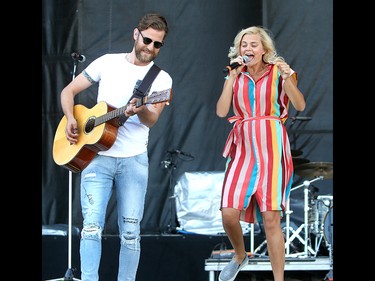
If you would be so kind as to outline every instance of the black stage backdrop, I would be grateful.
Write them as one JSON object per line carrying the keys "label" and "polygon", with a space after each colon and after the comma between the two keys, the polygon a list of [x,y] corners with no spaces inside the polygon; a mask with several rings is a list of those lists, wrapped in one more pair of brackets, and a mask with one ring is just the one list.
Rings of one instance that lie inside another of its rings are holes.
{"label": "black stage backdrop", "polygon": [[[156,63],[172,75],[173,81],[173,98],[170,106],[166,107],[157,124],[151,129],[149,142],[150,176],[144,218],[142,222],[142,234],[156,234],[165,232],[174,213],[169,197],[178,178],[185,172],[204,171],[223,171],[225,162],[221,154],[227,135],[231,127],[227,120],[216,117],[215,108],[223,83],[223,69],[228,63],[227,53],[235,35],[240,29],[253,25],[262,25],[273,31],[278,51],[298,74],[300,87],[307,101],[306,111],[298,114],[291,108],[290,117],[312,117],[306,121],[288,119],[286,124],[293,149],[303,153],[299,157],[312,162],[333,162],[333,1],[290,0],[276,1],[228,1],[220,0],[158,1],[92,0],[88,1],[64,0],[43,0],[42,27],[42,187],[42,225],[68,224],[69,210],[69,184],[72,183],[72,224],[81,229],[82,221],[79,199],[79,174],[73,173],[71,182],[67,170],[55,164],[52,157],[53,140],[57,126],[63,115],[59,101],[61,89],[91,62],[104,53],[127,52],[132,48],[131,34],[140,16],[147,12],[159,12],[168,18],[170,31]],[[304,195],[303,188],[296,188],[291,195],[292,221],[299,225],[303,222]],[[112,198],[108,207],[104,235],[117,234],[116,211],[116,200]],[[319,195],[333,195],[333,178],[314,181],[310,186]],[[163,161],[168,160],[168,151],[179,150],[191,155],[193,159],[177,158],[176,168],[171,171],[163,165]],[[78,95],[76,101],[90,108],[95,105],[97,88],[93,87],[88,94]],[[86,61],[77,63],[76,69],[71,55],[75,51],[85,56]],[[294,188],[313,178],[295,175]]]}

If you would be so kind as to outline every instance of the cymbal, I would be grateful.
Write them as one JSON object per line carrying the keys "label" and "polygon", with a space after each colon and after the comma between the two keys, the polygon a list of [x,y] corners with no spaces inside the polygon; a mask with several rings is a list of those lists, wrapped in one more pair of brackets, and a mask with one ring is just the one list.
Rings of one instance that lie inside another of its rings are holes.
{"label": "cymbal", "polygon": [[292,160],[295,167],[300,165],[305,164],[310,162],[311,161],[305,158],[292,157]]}
{"label": "cymbal", "polygon": [[300,150],[295,150],[291,149],[291,153],[292,157],[297,157],[303,154],[304,153]]}
{"label": "cymbal", "polygon": [[333,163],[329,162],[311,162],[303,164],[302,164],[295,167],[295,173],[300,176],[303,177],[316,177],[323,176],[325,179],[334,177],[333,176]]}

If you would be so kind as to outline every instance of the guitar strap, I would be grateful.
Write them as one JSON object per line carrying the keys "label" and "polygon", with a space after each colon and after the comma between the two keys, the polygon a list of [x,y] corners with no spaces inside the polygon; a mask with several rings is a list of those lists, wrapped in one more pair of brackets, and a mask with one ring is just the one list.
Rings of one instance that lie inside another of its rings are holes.
{"label": "guitar strap", "polygon": [[[129,100],[128,103],[129,103],[131,99],[135,97],[138,98],[143,98],[147,95],[146,94],[152,83],[160,71],[161,69],[154,63],[153,65],[146,74],[140,85],[134,90],[133,94]],[[124,113],[118,117],[119,122],[119,126],[122,126],[126,121],[128,117],[126,117]]]}
{"label": "guitar strap", "polygon": [[150,87],[153,81],[160,71],[161,69],[155,64],[153,64],[153,65],[149,70],[145,76],[141,83],[135,90],[131,99],[134,97],[138,98],[142,98],[145,97],[147,91]]}

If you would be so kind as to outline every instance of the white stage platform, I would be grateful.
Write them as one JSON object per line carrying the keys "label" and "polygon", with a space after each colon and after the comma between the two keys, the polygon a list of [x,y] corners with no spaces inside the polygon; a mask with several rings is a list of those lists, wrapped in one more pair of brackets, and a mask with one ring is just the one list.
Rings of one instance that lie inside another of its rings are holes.
{"label": "white stage platform", "polygon": [[[315,271],[313,270],[322,271],[330,271],[330,260],[328,256],[326,256],[313,258],[310,257],[306,258],[286,258],[285,267],[285,271]],[[272,271],[270,263],[269,258],[249,258],[249,263],[240,271]],[[209,271],[209,281],[214,281],[215,275],[215,271],[221,271],[230,260],[231,259],[216,259],[210,258],[205,260],[205,271]]]}

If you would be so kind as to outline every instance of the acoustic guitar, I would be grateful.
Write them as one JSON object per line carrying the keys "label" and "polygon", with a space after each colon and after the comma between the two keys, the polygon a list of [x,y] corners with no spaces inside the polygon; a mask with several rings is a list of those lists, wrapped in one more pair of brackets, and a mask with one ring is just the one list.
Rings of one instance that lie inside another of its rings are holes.
{"label": "acoustic guitar", "polygon": [[[80,104],[74,105],[74,115],[77,121],[77,127],[79,135],[77,143],[72,145],[66,138],[65,130],[67,122],[65,115],[60,121],[55,134],[53,145],[53,158],[56,164],[68,169],[73,172],[81,172],[91,161],[99,151],[108,150],[113,144],[117,136],[118,129],[121,124],[119,117],[124,114],[128,104],[119,108],[115,108],[103,101],[98,103],[90,109]],[[156,91],[149,95],[137,100],[136,107],[146,104],[153,104],[170,101],[172,96],[172,89]]]}

